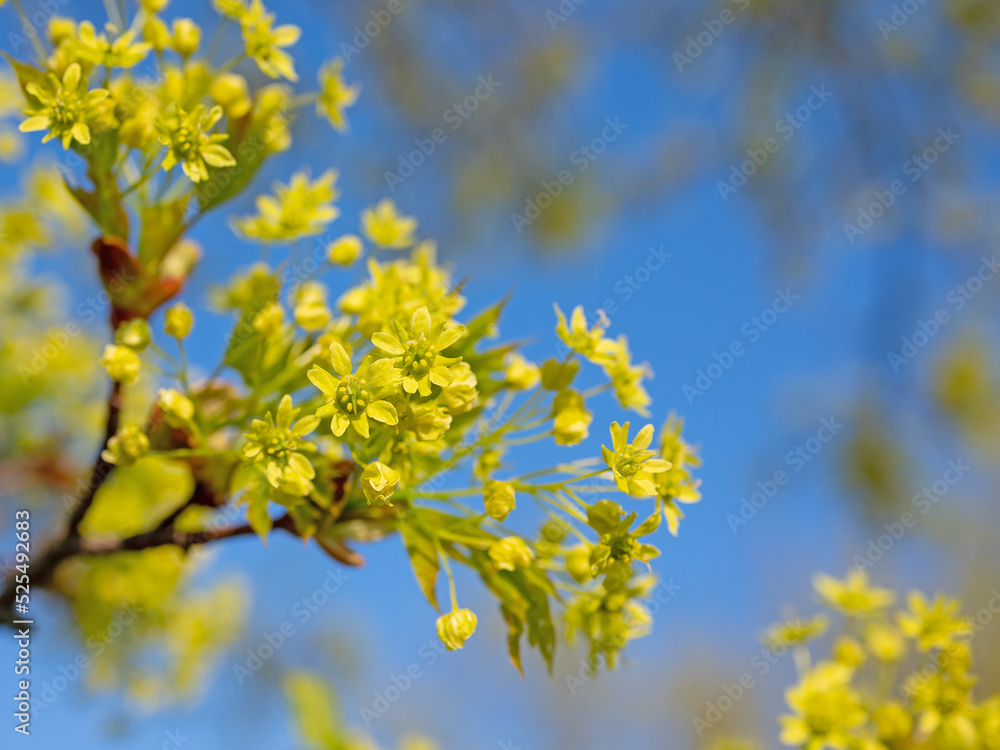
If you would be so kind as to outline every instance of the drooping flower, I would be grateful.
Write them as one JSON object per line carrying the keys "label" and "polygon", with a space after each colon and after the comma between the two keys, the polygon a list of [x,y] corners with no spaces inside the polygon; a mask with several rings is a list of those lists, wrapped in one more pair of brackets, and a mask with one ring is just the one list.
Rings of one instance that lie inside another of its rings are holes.
{"label": "drooping flower", "polygon": [[540,370],[537,365],[529,361],[522,355],[516,352],[509,355],[505,370],[505,381],[508,387],[517,390],[528,390],[536,386],[540,380]]}
{"label": "drooping flower", "polygon": [[522,538],[515,536],[508,536],[493,543],[488,550],[488,555],[499,570],[507,570],[512,571],[517,568],[529,565],[535,555]]}
{"label": "drooping flower", "polygon": [[375,333],[371,338],[373,344],[388,355],[396,368],[401,371],[403,388],[408,393],[418,393],[422,396],[430,396],[432,384],[443,387],[450,385],[456,380],[449,366],[458,363],[460,359],[441,356],[440,352],[458,341],[464,333],[465,326],[443,322],[433,325],[431,316],[426,306],[422,306],[413,313],[408,330],[396,320],[391,321],[396,334],[384,332]]}
{"label": "drooping flower", "polygon": [[234,3],[228,10],[240,21],[246,47],[246,55],[257,63],[259,70],[271,78],[283,77],[294,82],[299,80],[294,68],[294,60],[283,48],[295,45],[301,36],[301,29],[294,25],[287,24],[272,28],[275,14],[267,13],[261,0],[253,0],[248,8],[236,7]]}
{"label": "drooping flower", "polygon": [[387,504],[400,478],[399,472],[378,461],[374,461],[365,468],[360,477],[360,485],[368,503]]}
{"label": "drooping flower", "polygon": [[316,446],[302,438],[315,430],[320,421],[319,417],[311,415],[295,421],[299,409],[293,408],[291,396],[286,394],[280,401],[276,419],[267,411],[265,420],[253,419],[250,430],[245,436],[248,442],[244,447],[244,454],[247,459],[265,464],[267,477],[272,487],[294,495],[305,495],[313,489],[312,480],[315,476],[315,469],[304,454],[315,452]]}
{"label": "drooping flower", "polygon": [[651,370],[646,363],[633,366],[626,336],[620,335],[617,340],[603,339],[597,347],[600,357],[608,359],[604,366],[604,371],[611,381],[616,397],[623,408],[632,410],[645,417],[649,416],[649,406],[653,401],[642,384],[643,379],[651,377]]}
{"label": "drooping flower", "polygon": [[464,644],[475,632],[477,623],[477,616],[470,609],[456,609],[438,618],[436,624],[438,636],[448,650],[457,650],[463,648]]}
{"label": "drooping flower", "polygon": [[332,415],[331,428],[335,436],[341,437],[350,426],[360,437],[367,439],[370,435],[369,418],[388,425],[398,424],[398,415],[394,406],[382,398],[394,392],[400,381],[400,375],[393,369],[391,360],[384,359],[373,361],[370,356],[365,358],[355,373],[351,373],[351,361],[340,342],[334,342],[329,346],[334,375],[318,366],[313,366],[308,373],[308,379],[330,399],[328,403],[320,407],[316,413],[319,418]]}
{"label": "drooping flower", "polygon": [[813,579],[813,586],[820,597],[828,606],[847,615],[864,617],[872,615],[891,605],[896,598],[891,590],[869,586],[868,573],[863,569],[851,570],[842,582],[824,574],[817,574]]}
{"label": "drooping flower", "polygon": [[620,490],[635,497],[648,497],[657,494],[653,475],[671,469],[671,463],[664,459],[655,457],[655,452],[647,450],[652,440],[654,429],[651,424],[643,427],[631,443],[628,442],[629,422],[621,425],[614,421],[610,429],[613,445],[613,450],[602,445],[602,455],[607,466],[612,469],[615,482]]}
{"label": "drooping flower", "polygon": [[159,389],[157,405],[163,414],[168,425],[175,427],[183,427],[194,417],[194,403],[183,394],[174,389]]}
{"label": "drooping flower", "polygon": [[165,118],[156,122],[160,143],[169,149],[161,166],[167,172],[180,162],[184,172],[192,182],[203,182],[209,179],[208,166],[219,168],[236,165],[233,155],[220,143],[229,137],[225,133],[209,133],[223,115],[222,107],[216,105],[206,114],[202,104],[198,104],[189,113],[173,104]]}
{"label": "drooping flower", "polygon": [[337,171],[331,169],[312,182],[304,171],[293,175],[288,185],[278,182],[273,185],[274,195],[261,195],[256,200],[258,215],[237,220],[236,226],[246,236],[270,242],[292,240],[321,233],[339,215],[339,211],[333,204],[339,194],[334,185],[338,175]]}
{"label": "drooping flower", "polygon": [[343,112],[356,102],[360,93],[360,85],[348,85],[342,75],[344,60],[338,57],[330,61],[320,70],[319,77],[320,89],[316,105],[317,113],[327,119],[336,130],[343,131],[347,129],[347,123]]}
{"label": "drooping flower", "polygon": [[345,234],[330,243],[326,248],[327,258],[330,263],[343,266],[349,266],[361,255],[363,248],[361,239],[357,236],[353,234]]}
{"label": "drooping flower", "polygon": [[100,363],[105,369],[112,380],[126,385],[134,383],[138,376],[140,369],[140,361],[138,356],[130,347],[110,344],[105,347]]}
{"label": "drooping flower", "polygon": [[28,118],[19,125],[21,132],[48,131],[42,142],[60,137],[64,149],[68,149],[73,140],[84,146],[91,142],[90,122],[99,114],[99,106],[109,95],[108,89],[98,88],[89,91],[79,63],[73,63],[66,68],[61,80],[53,74],[48,74],[42,83],[29,82],[25,90],[38,101],[40,106],[26,109]]}
{"label": "drooping flower", "polygon": [[193,314],[189,307],[182,302],[180,302],[168,309],[165,314],[164,323],[164,330],[167,335],[180,339],[186,338],[190,333],[193,326],[194,320]]}
{"label": "drooping flower", "polygon": [[516,507],[515,491],[513,485],[508,482],[489,480],[484,487],[484,507],[487,515],[500,522],[504,521],[512,510]]}
{"label": "drooping flower", "polygon": [[107,447],[101,454],[102,459],[108,463],[119,466],[131,465],[137,459],[146,454],[150,446],[150,442],[146,434],[138,426],[130,425],[119,428],[117,433],[108,440]]}
{"label": "drooping flower", "polygon": [[363,212],[361,217],[363,229],[367,237],[378,246],[389,249],[404,249],[414,244],[414,233],[417,227],[417,220],[410,216],[404,216],[400,214],[394,202],[390,199],[383,199],[373,208],[368,209]]}
{"label": "drooping flower", "polygon": [[553,434],[554,442],[558,445],[567,446],[576,445],[589,436],[589,429],[593,416],[585,406],[585,402],[581,394],[574,390],[566,388],[560,391],[553,401]]}
{"label": "drooping flower", "polygon": [[670,462],[672,468],[656,474],[654,482],[656,486],[658,499],[663,503],[664,515],[670,532],[673,536],[677,536],[680,521],[685,516],[676,503],[693,504],[701,501],[700,481],[693,478],[690,467],[701,466],[701,461],[692,447],[682,439],[683,421],[671,416],[664,425],[660,451],[662,458]]}

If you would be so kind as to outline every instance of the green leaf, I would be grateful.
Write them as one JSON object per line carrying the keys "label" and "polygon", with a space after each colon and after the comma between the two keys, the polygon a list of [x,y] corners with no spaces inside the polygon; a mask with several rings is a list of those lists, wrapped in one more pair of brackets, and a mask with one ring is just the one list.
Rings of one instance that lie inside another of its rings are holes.
{"label": "green leaf", "polygon": [[508,648],[511,660],[523,678],[524,674],[521,657],[520,644],[520,640],[524,630],[524,626],[522,620],[504,606],[501,606],[501,611],[508,628]]}
{"label": "green leaf", "polygon": [[147,267],[156,267],[165,255],[177,242],[184,230],[184,217],[188,203],[188,195],[171,202],[143,207],[141,214],[141,230],[138,251],[139,260]]}
{"label": "green leaf", "polygon": [[435,587],[440,564],[435,546],[432,538],[414,526],[404,522],[400,527],[400,532],[410,559],[414,574],[423,593],[435,610],[441,611],[437,601]]}
{"label": "green leaf", "polygon": [[267,535],[273,526],[272,521],[267,511],[268,501],[268,496],[264,487],[256,487],[248,492],[248,520],[251,527],[262,539],[266,539]]}

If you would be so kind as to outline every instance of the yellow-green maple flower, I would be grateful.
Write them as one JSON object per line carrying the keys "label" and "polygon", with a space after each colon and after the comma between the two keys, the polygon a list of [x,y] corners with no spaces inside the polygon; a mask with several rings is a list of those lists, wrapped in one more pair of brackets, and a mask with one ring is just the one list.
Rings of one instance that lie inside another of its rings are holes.
{"label": "yellow-green maple flower", "polygon": [[399,373],[394,370],[390,360],[384,359],[373,361],[370,356],[365,358],[355,373],[351,373],[351,361],[342,345],[338,341],[330,344],[330,356],[335,376],[318,366],[313,366],[307,373],[309,380],[330,399],[328,403],[320,407],[316,413],[319,418],[332,415],[331,428],[335,436],[341,437],[350,426],[359,436],[367,439],[370,435],[369,418],[388,425],[397,425],[398,414],[394,406],[381,397],[394,393],[400,381]]}
{"label": "yellow-green maple flower", "polygon": [[315,470],[309,460],[304,454],[316,451],[316,446],[302,438],[315,430],[320,422],[319,416],[311,415],[295,421],[299,409],[293,408],[291,396],[286,394],[281,399],[275,419],[268,411],[264,420],[253,419],[249,432],[245,434],[248,442],[244,447],[244,456],[256,462],[264,463],[268,480],[272,487],[294,495],[307,495],[313,488],[312,480],[315,476]]}
{"label": "yellow-green maple flower", "polygon": [[389,498],[393,495],[394,487],[399,483],[400,473],[379,461],[374,461],[365,468],[360,477],[359,482],[368,503],[389,504]]}
{"label": "yellow-green maple flower", "polygon": [[444,407],[433,403],[411,405],[407,420],[407,427],[413,431],[419,440],[427,442],[439,440],[447,431],[451,427],[452,417]]}
{"label": "yellow-green maple flower", "polygon": [[138,356],[130,347],[110,344],[105,347],[100,363],[105,369],[112,380],[126,385],[134,383],[140,372],[140,361]]}
{"label": "yellow-green maple flower", "polygon": [[108,440],[107,448],[102,451],[101,456],[103,460],[113,465],[122,466],[129,465],[149,451],[150,442],[146,434],[137,426],[129,425],[119,429],[117,433]]}
{"label": "yellow-green maple flower", "polygon": [[694,480],[689,467],[701,465],[701,461],[692,447],[685,442],[681,436],[683,422],[672,415],[664,425],[660,452],[662,457],[671,463],[671,468],[666,471],[656,474],[654,482],[656,486],[658,499],[663,503],[664,516],[671,534],[677,536],[680,520],[685,517],[677,503],[692,504],[701,501],[700,480]]}
{"label": "yellow-green maple flower", "polygon": [[821,614],[811,619],[798,619],[780,622],[770,627],[765,634],[762,642],[771,647],[789,647],[802,644],[820,637],[825,633],[829,624],[829,619]]}
{"label": "yellow-green maple flower", "polygon": [[158,393],[158,405],[163,414],[168,425],[175,427],[183,427],[194,417],[194,404],[190,399],[175,389],[160,389]]}
{"label": "yellow-green maple flower", "polygon": [[632,410],[645,417],[649,416],[648,406],[653,402],[642,384],[643,379],[649,378],[652,374],[648,365],[644,363],[637,365],[632,364],[627,339],[624,335],[620,335],[617,340],[605,339],[599,342],[597,347],[598,357],[605,361],[604,371],[611,380],[617,399],[623,408]]}
{"label": "yellow-green maple flower", "polygon": [[360,93],[360,85],[348,85],[342,75],[344,60],[338,57],[330,61],[321,68],[319,75],[320,90],[318,96],[316,106],[317,113],[329,121],[334,128],[341,132],[347,129],[347,124],[343,110],[355,104]]}
{"label": "yellow-green maple flower", "polygon": [[457,650],[463,648],[464,644],[475,632],[477,623],[477,618],[474,612],[468,609],[456,609],[438,618],[436,624],[438,636],[448,650]]}
{"label": "yellow-green maple flower", "polygon": [[510,512],[516,508],[516,499],[514,487],[511,483],[495,480],[489,480],[484,487],[484,507],[487,515],[500,522],[505,521]]}
{"label": "yellow-green maple flower", "polygon": [[135,41],[136,33],[133,29],[119,35],[117,27],[110,23],[106,24],[104,32],[98,33],[90,21],[81,21],[76,30],[76,39],[71,42],[74,51],[79,59],[108,68],[130,68],[144,59],[152,47],[149,43]]}
{"label": "yellow-green maple flower", "polygon": [[41,106],[28,108],[25,113],[29,117],[18,126],[22,132],[48,130],[43,142],[60,137],[64,149],[68,149],[73,140],[83,145],[91,143],[91,132],[89,124],[99,112],[99,106],[109,95],[108,90],[100,88],[89,91],[79,63],[73,63],[66,68],[61,80],[53,74],[48,74],[42,83],[31,82],[26,85],[26,91],[39,102]]}
{"label": "yellow-green maple flower", "polygon": [[332,168],[312,182],[304,171],[293,175],[288,185],[278,182],[273,185],[274,195],[263,195],[256,198],[257,215],[238,220],[235,225],[244,235],[265,241],[286,241],[318,234],[324,231],[328,224],[339,216],[339,211],[333,204],[339,194],[334,185],[339,173]]}
{"label": "yellow-green maple flower", "polygon": [[593,416],[586,407],[582,395],[573,389],[563,389],[558,393],[553,401],[553,434],[554,442],[558,445],[567,446],[576,445],[589,436],[589,429]]}
{"label": "yellow-green maple flower", "polygon": [[449,366],[458,362],[458,358],[441,357],[440,352],[458,341],[465,332],[464,326],[450,323],[446,321],[435,326],[427,307],[423,306],[413,312],[408,330],[395,320],[391,321],[396,333],[380,332],[372,335],[371,340],[376,347],[389,355],[395,366],[401,373],[403,388],[408,394],[418,393],[422,396],[430,396],[432,384],[443,387],[450,385],[456,380]]}
{"label": "yellow-green maple flower", "polygon": [[856,569],[849,572],[843,582],[824,574],[817,574],[813,579],[814,589],[827,606],[847,615],[864,617],[875,614],[892,604],[895,599],[894,593],[889,590],[870,586],[867,572],[863,569]]}
{"label": "yellow-green maple flower", "polygon": [[449,367],[454,378],[453,382],[444,386],[440,395],[441,400],[453,415],[464,413],[475,407],[478,401],[477,379],[470,365],[465,362],[460,362]]}
{"label": "yellow-green maple flower", "polygon": [[556,333],[568,347],[593,362],[600,364],[610,361],[608,355],[604,353],[601,345],[604,338],[604,333],[609,323],[603,310],[598,310],[598,319],[592,328],[588,329],[586,317],[583,306],[576,306],[572,312],[569,323],[558,305],[554,305],[557,318]]}
{"label": "yellow-green maple flower", "polygon": [[180,339],[186,338],[189,335],[194,323],[193,313],[187,305],[180,301],[166,311],[164,321],[164,330],[167,335]]}
{"label": "yellow-green maple flower", "polygon": [[171,31],[171,47],[184,58],[189,57],[197,51],[200,45],[202,34],[201,29],[191,18],[178,18],[173,20]]}
{"label": "yellow-green maple flower", "polygon": [[149,327],[147,321],[141,318],[135,318],[120,325],[115,331],[115,339],[116,343],[127,347],[137,352],[143,351],[148,345],[150,341],[150,336]]}
{"label": "yellow-green maple flower", "polygon": [[294,82],[298,80],[292,57],[281,48],[293,46],[301,37],[301,29],[295,25],[285,24],[272,29],[274,14],[267,13],[261,0],[252,0],[249,8],[233,9],[238,16],[241,24],[246,47],[246,55],[256,62],[261,72],[272,78],[283,77]]}
{"label": "yellow-green maple flower", "polygon": [[961,604],[958,600],[937,596],[931,604],[920,592],[913,591],[908,597],[909,612],[901,612],[898,616],[899,628],[905,636],[918,640],[917,646],[920,651],[927,651],[933,648],[947,648],[958,638],[966,637],[972,634],[973,630],[968,620],[955,615],[959,612]]}
{"label": "yellow-green maple flower", "polygon": [[866,721],[867,716],[862,706],[860,697],[850,684],[854,671],[845,665],[832,662],[824,662],[817,665],[803,676],[798,686],[786,691],[786,700],[794,714],[780,716],[781,731],[780,741],[786,745],[812,750],[851,747],[854,730]]}
{"label": "yellow-green maple flower", "polygon": [[229,137],[225,133],[209,133],[224,113],[218,104],[206,113],[202,104],[198,104],[189,113],[173,104],[165,118],[156,122],[160,143],[169,148],[161,167],[167,172],[180,162],[184,172],[193,183],[205,181],[209,178],[207,166],[219,168],[233,166],[237,163],[231,153],[220,143]]}
{"label": "yellow-green maple flower", "polygon": [[404,216],[399,213],[395,203],[390,199],[383,199],[374,208],[370,208],[364,211],[361,218],[363,230],[366,235],[372,242],[381,247],[391,249],[404,249],[412,246],[415,242],[414,233],[417,228],[417,220],[411,216]]}
{"label": "yellow-green maple flower", "polygon": [[325,252],[330,263],[343,266],[350,266],[362,254],[363,250],[362,240],[357,235],[351,234],[346,234],[332,241],[327,247]]}
{"label": "yellow-green maple flower", "polygon": [[540,368],[520,354],[515,352],[509,355],[504,372],[507,386],[516,390],[528,390],[536,386],[540,380]]}
{"label": "yellow-green maple flower", "polygon": [[512,571],[520,567],[529,566],[535,555],[522,538],[515,536],[509,536],[493,542],[488,551],[488,555],[499,570],[507,570]]}
{"label": "yellow-green maple flower", "polygon": [[613,450],[602,445],[602,455],[607,466],[612,469],[615,482],[620,490],[634,497],[649,497],[657,494],[653,475],[671,469],[671,463],[663,458],[655,458],[655,452],[647,450],[652,441],[654,430],[653,425],[647,425],[641,429],[632,442],[628,443],[629,422],[623,425],[613,422],[610,429],[613,445]]}
{"label": "yellow-green maple flower", "polygon": [[906,654],[906,643],[901,634],[894,626],[887,622],[870,622],[864,632],[865,643],[877,660],[885,662],[896,662]]}

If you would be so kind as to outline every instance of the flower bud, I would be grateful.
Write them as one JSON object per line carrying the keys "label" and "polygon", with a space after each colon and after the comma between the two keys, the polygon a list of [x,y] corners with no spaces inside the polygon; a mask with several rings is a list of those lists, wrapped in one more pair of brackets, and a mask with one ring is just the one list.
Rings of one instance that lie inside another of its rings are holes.
{"label": "flower bud", "polygon": [[247,81],[243,76],[230,72],[219,75],[213,82],[210,88],[210,95],[223,109],[226,115],[232,118],[238,118],[244,116],[252,108],[252,102],[248,89]]}
{"label": "flower bud", "polygon": [[388,499],[393,493],[393,488],[398,484],[400,477],[399,473],[390,467],[375,460],[365,468],[360,477],[360,482],[362,490],[369,503],[384,504],[389,504]]}
{"label": "flower bud", "polygon": [[140,360],[136,353],[128,347],[108,344],[99,363],[104,367],[111,379],[122,384],[129,384],[134,383],[138,376],[140,368]]}
{"label": "flower bud", "polygon": [[73,38],[77,35],[77,27],[75,21],[69,18],[58,16],[52,16],[48,23],[48,35],[53,47],[58,47],[66,40]]}
{"label": "flower bud", "polygon": [[326,303],[326,287],[319,282],[311,281],[302,284],[296,292],[296,306],[294,312],[296,323],[307,331],[315,331],[323,328],[331,321],[332,313]]}
{"label": "flower bud", "polygon": [[195,22],[188,18],[178,18],[173,21],[172,28],[172,45],[173,49],[184,57],[188,57],[198,50],[201,40],[201,30]]}
{"label": "flower bud", "polygon": [[124,426],[117,433],[108,440],[107,448],[101,452],[102,459],[108,463],[119,466],[130,465],[149,450],[150,442],[145,433],[135,426]]}
{"label": "flower bud", "polygon": [[148,345],[150,341],[150,336],[149,327],[145,319],[139,318],[135,318],[119,326],[115,332],[115,338],[117,343],[127,347],[137,352],[143,351]]}
{"label": "flower bud", "polygon": [[470,366],[465,362],[461,362],[451,367],[451,371],[455,379],[452,383],[442,388],[441,399],[452,414],[459,414],[470,410],[478,403],[478,393],[476,389],[477,379]]}
{"label": "flower bud", "polygon": [[346,234],[335,240],[330,243],[327,248],[327,257],[330,263],[343,266],[349,266],[361,255],[363,248],[362,241],[357,235],[351,234]]}
{"label": "flower bud", "polygon": [[590,549],[586,546],[581,545],[572,549],[566,553],[566,571],[579,583],[584,583],[592,579],[593,575],[593,569],[590,560]]}
{"label": "flower bud", "polygon": [[495,480],[491,480],[485,483],[484,492],[484,503],[486,514],[495,520],[503,522],[516,506],[514,488],[510,483]]}
{"label": "flower bud", "polygon": [[160,13],[167,5],[170,0],[140,0],[142,8],[148,13]]}
{"label": "flower bud", "polygon": [[457,650],[463,648],[465,642],[475,631],[477,623],[477,616],[470,609],[458,609],[438,618],[436,623],[438,635],[448,650]]}
{"label": "flower bud", "polygon": [[420,441],[432,441],[440,439],[451,426],[452,418],[444,408],[430,404],[422,404],[411,407],[411,414],[410,425]]}
{"label": "flower bud", "polygon": [[835,661],[846,666],[853,668],[860,666],[866,661],[867,656],[863,647],[860,642],[850,636],[844,635],[837,639],[833,647],[833,653]]}
{"label": "flower bud", "polygon": [[170,31],[163,20],[154,16],[150,16],[144,23],[142,29],[142,34],[144,41],[151,45],[156,52],[162,52],[170,45],[171,37]]}
{"label": "flower bud", "polygon": [[513,570],[518,567],[523,567],[529,565],[534,557],[533,553],[522,538],[515,536],[509,536],[493,543],[488,552],[490,558],[499,570]]}
{"label": "flower bud", "polygon": [[279,304],[274,302],[270,302],[261,309],[254,317],[252,321],[253,328],[265,337],[269,337],[280,330],[284,322],[284,308]]}
{"label": "flower bud", "polygon": [[539,383],[541,376],[539,367],[519,354],[515,353],[510,356],[505,372],[506,382],[510,388],[517,390],[527,390],[533,388]]}
{"label": "flower bud", "polygon": [[182,301],[169,309],[165,312],[164,328],[167,335],[180,339],[186,338],[190,334],[194,321],[192,311]]}
{"label": "flower bud", "polygon": [[194,417],[194,405],[192,401],[179,392],[173,389],[159,389],[158,405],[164,416],[168,425],[172,427],[182,427]]}

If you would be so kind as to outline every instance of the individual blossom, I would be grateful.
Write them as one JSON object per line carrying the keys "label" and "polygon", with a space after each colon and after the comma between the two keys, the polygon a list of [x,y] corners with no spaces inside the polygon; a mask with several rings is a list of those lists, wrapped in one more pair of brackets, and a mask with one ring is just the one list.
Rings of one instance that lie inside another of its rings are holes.
{"label": "individual blossom", "polygon": [[317,113],[329,121],[334,128],[341,132],[347,129],[347,124],[343,111],[355,104],[360,93],[360,85],[348,85],[342,75],[344,60],[338,57],[330,61],[321,68],[319,75],[320,90],[317,98],[316,109]]}
{"label": "individual blossom", "polygon": [[143,39],[156,53],[161,53],[171,44],[171,33],[165,22],[160,18],[156,16],[148,16],[144,22],[142,28],[142,33]]}
{"label": "individual blossom", "polygon": [[321,420],[313,414],[296,421],[295,418],[300,410],[293,408],[291,396],[286,394],[280,401],[275,419],[268,410],[264,420],[254,419],[249,430],[245,435],[247,442],[244,448],[244,456],[256,463],[264,463],[268,480],[272,487],[293,495],[307,495],[312,489],[315,470],[305,454],[316,452],[316,446],[302,438],[315,430]]}
{"label": "individual blossom", "polygon": [[136,42],[136,31],[130,30],[120,34],[113,24],[106,24],[105,31],[98,34],[93,24],[88,21],[83,21],[78,24],[76,38],[73,44],[73,49],[79,59],[108,68],[130,68],[144,59],[151,48],[151,44],[144,42]]}
{"label": "individual blossom", "polygon": [[43,142],[56,138],[60,138],[64,149],[68,149],[72,141],[85,145],[91,143],[91,132],[89,124],[99,113],[99,107],[109,94],[107,89],[100,88],[89,91],[79,63],[73,63],[66,68],[61,80],[51,73],[40,83],[30,82],[25,87],[27,92],[39,102],[39,107],[29,107],[24,113],[29,117],[19,125],[21,132],[48,130]]}
{"label": "individual blossom", "polygon": [[826,632],[829,622],[825,616],[819,615],[810,619],[798,619],[780,622],[770,627],[765,634],[763,642],[770,647],[786,648],[803,644],[820,637]]}
{"label": "individual blossom", "polygon": [[470,609],[453,609],[451,612],[438,618],[436,624],[438,636],[449,651],[457,650],[463,648],[464,644],[475,632],[477,623],[477,616]]}
{"label": "individual blossom", "polygon": [[221,143],[229,137],[225,133],[209,133],[224,113],[218,104],[206,113],[202,104],[198,104],[190,113],[173,104],[166,118],[156,122],[160,143],[169,149],[161,167],[167,172],[180,162],[184,172],[193,183],[209,180],[208,166],[219,168],[233,166],[237,163],[232,155]]}
{"label": "individual blossom", "polygon": [[617,340],[605,339],[598,346],[599,355],[607,360],[604,366],[605,373],[610,379],[617,399],[622,407],[636,412],[645,417],[649,416],[649,405],[653,402],[641,382],[652,375],[648,364],[633,365],[626,337],[622,334]]}
{"label": "individual blossom", "polygon": [[515,536],[508,536],[493,543],[488,550],[488,555],[498,569],[512,571],[518,568],[528,566],[534,557],[533,552],[522,538]]}
{"label": "individual blossom", "polygon": [[330,346],[330,354],[334,375],[318,366],[313,366],[308,373],[308,379],[330,399],[328,403],[320,407],[316,413],[318,417],[332,416],[331,429],[336,437],[342,437],[349,426],[361,437],[367,439],[370,435],[369,418],[387,425],[397,425],[398,414],[394,406],[382,397],[394,392],[400,381],[399,375],[392,367],[392,361],[383,359],[374,361],[368,356],[352,375],[350,359],[340,342],[333,342]]}
{"label": "individual blossom", "polygon": [[348,266],[355,262],[361,254],[363,250],[362,241],[357,235],[351,234],[345,234],[330,243],[326,249],[327,258],[330,263],[343,266]]}
{"label": "individual blossom", "polygon": [[260,0],[253,0],[248,8],[236,8],[234,3],[231,9],[240,22],[246,47],[246,55],[257,63],[259,70],[271,78],[285,78],[294,82],[298,80],[292,57],[283,48],[295,45],[301,36],[301,28],[288,24],[272,28],[274,14],[268,13]]}
{"label": "individual blossom", "polygon": [[441,399],[450,412],[455,415],[469,411],[477,405],[478,401],[477,379],[470,365],[465,362],[460,362],[450,367],[454,380],[442,388]]}
{"label": "individual blossom", "polygon": [[194,323],[193,314],[189,307],[182,302],[180,302],[168,309],[165,314],[164,323],[164,330],[167,335],[180,339],[184,339],[189,335]]}
{"label": "individual blossom", "polygon": [[130,347],[110,344],[105,347],[100,363],[104,368],[113,381],[127,385],[134,383],[140,372],[140,360],[137,354]]}
{"label": "individual blossom", "polygon": [[583,306],[574,307],[569,323],[559,306],[554,306],[557,318],[556,333],[570,350],[580,354],[595,363],[602,364],[608,361],[608,356],[603,353],[602,341],[604,340],[604,333],[609,324],[608,320],[603,310],[598,310],[598,318],[593,327],[588,329],[586,317]]}
{"label": "individual blossom", "polygon": [[159,389],[157,404],[168,425],[176,428],[183,427],[194,418],[194,405],[192,401],[181,393],[174,389]]}
{"label": "individual blossom", "polygon": [[864,632],[865,642],[870,652],[880,661],[891,663],[899,660],[906,654],[906,644],[900,632],[891,624],[887,622],[870,622]]}
{"label": "individual blossom", "polygon": [[183,57],[187,58],[194,54],[200,46],[202,34],[200,27],[190,18],[177,18],[172,22],[171,45],[174,50]]}
{"label": "individual blossom", "polygon": [[510,512],[516,508],[515,491],[513,485],[508,482],[489,480],[484,487],[484,505],[486,514],[495,520],[501,522],[505,521]]}
{"label": "individual blossom", "polygon": [[119,325],[115,332],[115,339],[116,343],[129,348],[137,352],[143,351],[148,345],[150,341],[150,336],[149,327],[145,319],[140,318],[136,318]]}
{"label": "individual blossom", "polygon": [[369,208],[362,213],[361,221],[364,232],[371,241],[382,248],[393,249],[404,249],[412,246],[415,241],[414,236],[417,226],[416,218],[399,214],[397,207],[391,199],[383,199],[373,208]]}
{"label": "individual blossom", "polygon": [[602,455],[606,464],[613,472],[615,483],[621,491],[636,497],[647,497],[657,495],[653,475],[671,469],[671,463],[664,459],[655,457],[655,452],[647,450],[652,440],[654,429],[650,424],[641,429],[632,442],[628,443],[629,422],[621,425],[614,421],[610,429],[613,445],[613,450],[602,445]]}
{"label": "individual blossom", "polygon": [[701,466],[701,461],[692,447],[685,442],[681,436],[683,422],[671,416],[664,425],[660,451],[662,458],[670,462],[671,468],[656,475],[654,481],[656,487],[658,500],[663,503],[664,516],[671,534],[677,536],[680,521],[685,516],[677,504],[693,504],[701,501],[700,480],[694,479],[689,467]]}
{"label": "individual blossom", "polygon": [[432,384],[441,387],[451,385],[456,379],[449,366],[457,363],[460,359],[443,357],[440,353],[460,339],[464,333],[464,326],[450,324],[445,322],[434,325],[427,307],[423,306],[413,312],[408,329],[395,320],[391,322],[396,333],[381,332],[373,334],[371,339],[375,347],[388,354],[395,367],[401,372],[404,391],[411,394],[418,393],[422,396],[430,396]]}
{"label": "individual blossom", "polygon": [[441,439],[452,424],[452,417],[444,407],[432,403],[412,405],[408,416],[407,425],[416,435],[420,441],[430,442]]}
{"label": "individual blossom", "polygon": [[318,234],[324,231],[328,224],[338,217],[339,211],[333,204],[339,194],[334,185],[338,175],[337,171],[331,169],[312,182],[304,171],[293,175],[288,185],[278,182],[273,185],[274,195],[263,195],[256,198],[257,215],[241,219],[236,222],[236,228],[248,237],[270,242],[287,241]]}
{"label": "individual blossom", "polygon": [[384,504],[392,504],[388,502],[400,478],[399,472],[378,461],[374,461],[365,468],[360,477],[360,484],[364,495],[369,503]]}
{"label": "individual blossom", "polygon": [[326,288],[322,283],[314,281],[307,281],[300,286],[296,293],[296,304],[294,310],[294,315],[296,323],[307,331],[316,331],[322,329],[330,322],[332,314],[327,304]]}
{"label": "individual blossom", "polygon": [[589,436],[589,429],[593,416],[586,407],[582,395],[571,389],[564,389],[559,392],[553,401],[553,434],[554,442],[558,445],[567,446],[576,445]]}
{"label": "individual blossom", "polygon": [[247,81],[243,76],[229,71],[218,76],[213,80],[209,92],[211,96],[223,109],[225,114],[231,118],[241,118],[249,112],[254,104],[250,95]]}
{"label": "individual blossom", "polygon": [[794,714],[780,716],[781,731],[780,740],[783,744],[810,750],[822,750],[826,748],[846,748],[851,746],[852,732],[866,721],[866,714],[862,706],[860,697],[850,684],[853,673],[852,668],[832,662],[823,662],[812,669],[803,676],[798,686],[786,691],[786,701]]}
{"label": "individual blossom", "polygon": [[263,337],[268,337],[281,330],[284,323],[284,310],[282,306],[275,302],[269,302],[256,313],[252,320],[252,325]]}
{"label": "individual blossom", "polygon": [[848,573],[843,582],[824,574],[818,574],[813,579],[813,586],[819,596],[828,606],[846,615],[867,617],[877,613],[893,603],[895,596],[890,590],[870,586],[867,572],[863,569],[856,569]]}
{"label": "individual blossom", "polygon": [[859,667],[865,663],[867,659],[867,654],[862,644],[855,638],[849,635],[842,635],[834,641],[832,648],[832,653],[834,660],[838,663],[853,668]]}
{"label": "individual blossom", "polygon": [[516,352],[508,356],[504,374],[507,386],[516,390],[528,390],[535,387],[540,381],[540,370],[538,366]]}
{"label": "individual blossom", "polygon": [[959,638],[967,637],[972,634],[973,630],[968,620],[957,615],[961,606],[958,600],[937,596],[931,604],[922,593],[914,591],[908,597],[909,612],[901,612],[898,617],[899,626],[904,635],[917,640],[917,646],[920,651],[927,651],[933,648],[948,648]]}
{"label": "individual blossom", "polygon": [[101,453],[102,459],[110,464],[118,466],[128,466],[148,452],[150,445],[149,437],[138,427],[130,425],[120,428],[117,433],[108,440],[107,446]]}

